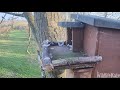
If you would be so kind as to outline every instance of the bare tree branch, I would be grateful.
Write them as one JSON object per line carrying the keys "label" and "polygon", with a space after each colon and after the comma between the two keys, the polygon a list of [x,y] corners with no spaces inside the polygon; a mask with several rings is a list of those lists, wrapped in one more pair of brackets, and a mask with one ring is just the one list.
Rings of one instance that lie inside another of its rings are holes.
{"label": "bare tree branch", "polygon": [[31,41],[30,43],[31,39],[31,30],[29,29],[31,29],[29,25],[28,23],[29,30],[28,34],[29,32],[29,39],[27,49],[27,53],[30,54],[29,50],[28,50],[30,46]]}
{"label": "bare tree branch", "polygon": [[1,22],[0,23],[1,24],[5,18],[6,14],[5,12],[5,14],[2,18]]}
{"label": "bare tree branch", "polygon": [[23,17],[24,17],[24,14],[23,13],[21,14],[10,12],[1,12],[4,13],[16,16]]}

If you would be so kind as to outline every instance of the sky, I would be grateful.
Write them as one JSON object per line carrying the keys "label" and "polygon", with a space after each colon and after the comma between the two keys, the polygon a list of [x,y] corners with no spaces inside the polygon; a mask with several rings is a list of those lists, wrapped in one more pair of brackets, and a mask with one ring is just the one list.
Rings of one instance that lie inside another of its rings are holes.
{"label": "sky", "polygon": [[[12,17],[13,17],[13,15],[11,15],[7,14],[5,18],[7,20]],[[5,14],[0,12],[0,21],[2,18]],[[16,19],[18,20],[25,20],[25,18],[20,17],[18,18]],[[14,17],[15,17],[16,16],[14,16]]]}
{"label": "sky", "polygon": [[[111,13],[113,14],[109,15],[109,17],[109,18],[116,19],[119,17],[120,17],[120,12],[113,12],[115,13],[110,12],[108,13],[110,14]],[[93,12],[90,14],[94,15],[98,15],[99,16],[103,14],[105,12]],[[14,15],[11,15],[7,14],[5,18],[7,20],[13,16]],[[5,14],[0,12],[0,20],[2,19],[2,15],[3,17],[4,15]],[[18,20],[25,20],[25,18],[20,17],[18,18],[16,19]],[[87,11],[87,13],[88,13],[88,12]]]}

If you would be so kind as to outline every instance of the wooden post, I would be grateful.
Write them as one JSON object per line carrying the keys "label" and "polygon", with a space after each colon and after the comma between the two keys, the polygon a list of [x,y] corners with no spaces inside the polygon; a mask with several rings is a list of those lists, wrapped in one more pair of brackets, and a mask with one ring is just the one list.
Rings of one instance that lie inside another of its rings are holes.
{"label": "wooden post", "polygon": [[89,64],[96,63],[102,61],[102,57],[100,56],[90,56],[88,57],[76,57],[61,59],[57,60],[53,60],[52,63],[55,69],[56,68],[63,67],[64,69],[70,67],[68,68],[72,67],[76,67],[77,69],[77,66],[80,67],[82,66],[79,66],[83,64],[85,67],[90,67],[88,65],[86,66],[85,64]]}
{"label": "wooden post", "polygon": [[83,50],[83,29],[81,28],[72,28],[72,42],[73,48],[73,52],[79,52]]}

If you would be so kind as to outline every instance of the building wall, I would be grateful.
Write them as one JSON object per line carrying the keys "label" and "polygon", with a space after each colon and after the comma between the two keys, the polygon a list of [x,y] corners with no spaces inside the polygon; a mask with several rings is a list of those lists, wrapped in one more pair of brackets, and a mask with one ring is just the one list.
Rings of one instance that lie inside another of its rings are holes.
{"label": "building wall", "polygon": [[[108,76],[109,78],[111,74],[112,75],[111,73],[114,73],[114,77],[115,75],[119,75],[120,77],[120,30],[109,29],[103,28],[99,28],[99,40],[98,51],[98,55],[101,55],[103,57],[103,61],[97,65],[94,73],[94,77],[106,77]],[[106,73],[106,76],[105,75]],[[101,75],[103,76],[100,76]]]}
{"label": "building wall", "polygon": [[87,55],[92,56],[94,56],[96,53],[97,48],[97,44],[98,40],[97,41],[98,28],[94,27],[90,25],[88,25],[86,24],[84,31],[84,45],[83,49],[84,47],[84,51]]}

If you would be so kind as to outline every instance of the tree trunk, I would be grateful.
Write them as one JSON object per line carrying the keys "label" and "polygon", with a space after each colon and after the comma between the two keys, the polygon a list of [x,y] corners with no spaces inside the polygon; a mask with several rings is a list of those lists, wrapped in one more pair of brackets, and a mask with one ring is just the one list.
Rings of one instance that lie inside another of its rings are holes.
{"label": "tree trunk", "polygon": [[48,25],[48,26],[50,37],[49,39],[52,41],[65,41],[66,39],[66,30],[67,32],[66,28],[61,28],[63,27],[58,26],[58,22],[65,21],[66,21],[66,17],[64,13],[58,12],[45,12],[47,13]]}
{"label": "tree trunk", "polygon": [[28,22],[29,25],[32,31],[32,33],[38,45],[39,45],[38,39],[36,35],[37,30],[37,26],[36,28],[34,22],[34,16],[33,18],[32,12],[24,12],[24,16]]}
{"label": "tree trunk", "polygon": [[38,40],[40,52],[41,54],[42,49],[42,45],[43,41],[48,39],[49,35],[48,30],[48,23],[47,25],[48,21],[46,16],[46,12],[34,12],[34,17],[35,27],[37,28],[36,32],[36,36]]}
{"label": "tree trunk", "polygon": [[41,39],[41,35],[43,40],[42,41],[46,39],[50,40],[51,41],[65,41],[66,39],[66,30],[63,28],[58,26],[57,23],[61,21],[64,21],[65,19],[65,17],[62,13],[58,12],[35,12],[34,14],[35,22],[36,26],[37,26],[39,31],[37,33],[37,37],[40,37]]}
{"label": "tree trunk", "polygon": [[65,21],[66,19],[66,17],[64,13],[58,12],[34,12],[34,16],[33,17],[32,12],[24,12],[24,15],[28,22],[31,28],[33,34],[39,46],[37,47],[42,48],[42,45],[41,45],[43,41],[47,39],[51,41],[65,41],[66,39],[66,33],[67,29],[66,31],[65,28],[60,27],[56,24],[61,21]]}
{"label": "tree trunk", "polygon": [[[65,21],[67,20],[64,13],[56,12],[34,12],[34,18],[31,12],[24,12],[24,15],[28,22],[31,27],[32,32],[38,44],[39,49],[40,53],[40,57],[41,56],[43,51],[42,50],[42,45],[43,41],[49,39],[47,40],[54,41],[65,41],[66,39],[66,31],[68,30],[64,30],[64,28],[58,26],[57,23],[61,21]],[[52,72],[50,72],[48,73],[50,77],[53,76],[55,75],[53,75],[54,73]]]}

